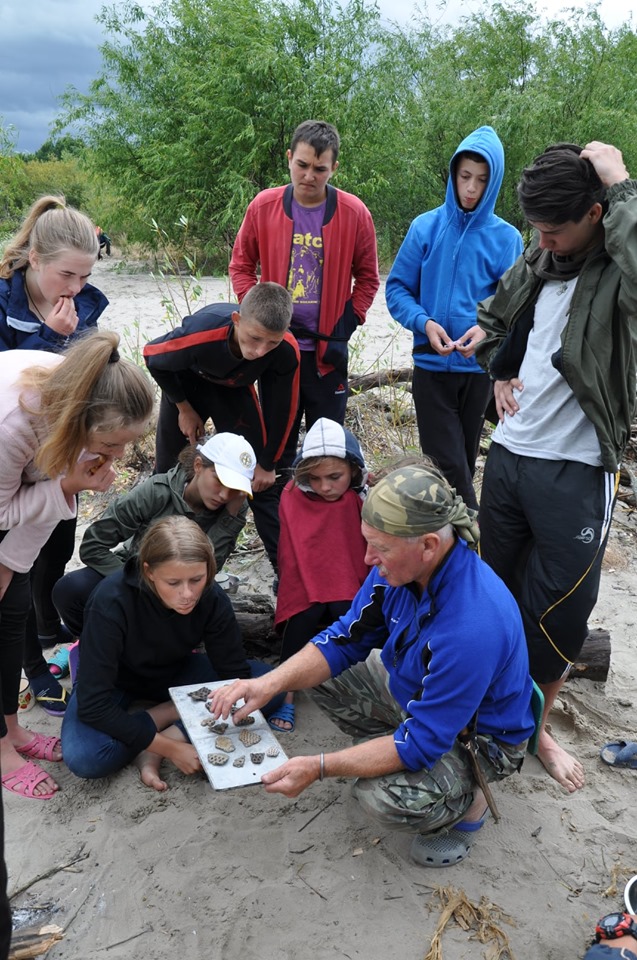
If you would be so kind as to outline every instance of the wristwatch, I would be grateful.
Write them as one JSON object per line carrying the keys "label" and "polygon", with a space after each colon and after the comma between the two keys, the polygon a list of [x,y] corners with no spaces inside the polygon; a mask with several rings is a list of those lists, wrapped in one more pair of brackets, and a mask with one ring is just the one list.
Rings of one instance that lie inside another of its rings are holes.
{"label": "wristwatch", "polygon": [[626,936],[631,936],[637,941],[637,923],[634,922],[629,914],[624,912],[609,914],[601,918],[596,925],[595,934],[595,943],[605,940],[614,940]]}

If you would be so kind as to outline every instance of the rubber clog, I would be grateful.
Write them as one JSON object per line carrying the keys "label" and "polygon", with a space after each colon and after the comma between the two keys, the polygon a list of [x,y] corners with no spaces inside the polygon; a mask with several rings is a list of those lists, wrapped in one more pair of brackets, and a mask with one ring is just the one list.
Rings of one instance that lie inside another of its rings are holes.
{"label": "rubber clog", "polygon": [[47,778],[48,774],[34,762],[29,760],[21,767],[14,771],[6,773],[1,777],[2,787],[19,796],[39,800],[47,800],[53,797],[58,790],[51,790],[42,794],[33,794],[34,789]]}
{"label": "rubber clog", "polygon": [[43,760],[51,762],[60,762],[63,758],[53,756],[55,750],[60,747],[61,743],[60,738],[56,736],[50,736],[40,733],[34,733],[32,740],[23,746],[15,748],[18,753],[35,760]]}
{"label": "rubber clog", "polygon": [[478,821],[461,821],[449,829],[445,828],[437,833],[427,834],[419,834],[415,836],[410,849],[410,858],[422,866],[443,868],[455,865],[465,859],[469,853],[474,841],[475,835],[483,826],[488,814],[488,809]]}
{"label": "rubber clog", "polygon": [[619,741],[605,744],[600,753],[601,759],[609,765],[622,768],[631,769],[637,769],[637,742],[631,741]]}

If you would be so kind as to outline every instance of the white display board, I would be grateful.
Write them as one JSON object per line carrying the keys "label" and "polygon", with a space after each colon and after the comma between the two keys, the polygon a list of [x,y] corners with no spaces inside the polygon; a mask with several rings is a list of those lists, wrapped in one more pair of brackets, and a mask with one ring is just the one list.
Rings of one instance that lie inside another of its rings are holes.
{"label": "white display board", "polygon": [[[217,720],[216,724],[227,723],[227,727],[223,730],[219,727],[216,731],[210,726],[215,722],[207,709],[205,700],[193,699],[189,694],[204,687],[211,691],[234,682],[228,680],[201,684],[192,684],[169,688],[169,692],[193,745],[196,749],[203,768],[213,788],[217,790],[260,784],[262,774],[279,766],[287,760],[287,756],[279,744],[273,731],[259,710],[249,714],[253,721],[245,725],[235,725],[230,715],[226,721]],[[229,758],[221,765],[217,765],[209,760],[210,755]],[[254,756],[262,755],[261,762],[255,762]],[[240,699],[235,706],[239,707],[244,703]],[[223,749],[218,745],[221,737]],[[258,742],[250,744],[256,737]]]}

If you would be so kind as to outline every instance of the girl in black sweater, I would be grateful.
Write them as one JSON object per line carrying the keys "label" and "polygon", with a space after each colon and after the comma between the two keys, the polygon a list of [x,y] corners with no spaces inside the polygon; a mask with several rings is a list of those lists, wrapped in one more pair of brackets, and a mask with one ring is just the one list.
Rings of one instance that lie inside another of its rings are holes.
{"label": "girl in black sweater", "polygon": [[[78,680],[65,715],[62,730],[63,755],[68,768],[78,776],[91,779],[110,775],[135,760],[144,784],[162,792],[168,787],[158,774],[162,758],[167,757],[186,775],[201,770],[197,753],[186,737],[167,689],[172,686],[262,675],[271,668],[263,662],[246,660],[239,629],[229,599],[214,582],[215,564],[210,540],[191,519],[172,515],[151,526],[142,540],[139,556],[128,561],[121,571],[106,578],[94,591],[87,605],[81,641],[81,662]],[[142,700],[154,705],[128,712],[133,702]],[[191,652],[203,642],[205,654]]]}

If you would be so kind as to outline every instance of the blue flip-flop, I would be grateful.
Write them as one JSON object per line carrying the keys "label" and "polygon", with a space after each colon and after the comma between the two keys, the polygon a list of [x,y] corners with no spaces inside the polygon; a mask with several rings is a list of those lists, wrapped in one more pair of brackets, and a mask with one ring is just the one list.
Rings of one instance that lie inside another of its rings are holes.
{"label": "blue flip-flop", "polygon": [[[295,724],[295,707],[293,703],[282,703],[268,718],[268,723],[272,729],[279,733],[290,733],[294,730]],[[271,722],[274,720],[278,720],[292,724],[289,729],[283,728]]]}
{"label": "blue flip-flop", "polygon": [[612,766],[630,769],[637,769],[637,742],[620,740],[622,741],[606,743],[600,753],[601,759],[607,764]]}

